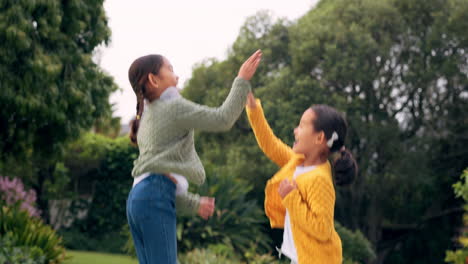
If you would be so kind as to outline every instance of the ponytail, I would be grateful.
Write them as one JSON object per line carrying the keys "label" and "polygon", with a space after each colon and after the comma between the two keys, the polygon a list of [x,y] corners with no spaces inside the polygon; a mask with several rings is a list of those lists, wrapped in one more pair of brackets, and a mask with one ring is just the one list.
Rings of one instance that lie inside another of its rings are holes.
{"label": "ponytail", "polygon": [[352,154],[347,150],[343,148],[343,149],[339,151],[339,157],[335,159],[333,163],[334,173],[334,177],[336,185],[340,186],[347,185],[353,182],[357,174],[358,168],[357,164]]}
{"label": "ponytail", "polygon": [[137,145],[137,135],[140,123],[141,118],[144,110],[144,97],[143,97],[140,92],[138,96],[137,94],[137,102],[136,111],[137,113],[135,118],[131,121],[130,138],[131,142],[136,145]]}
{"label": "ponytail", "polygon": [[351,184],[357,175],[358,169],[357,164],[351,152],[344,147],[348,126],[344,116],[335,109],[326,105],[314,105],[310,107],[316,113],[316,118],[314,121],[314,128],[318,131],[323,131],[327,140],[327,144],[330,153],[338,153],[338,157],[333,161],[334,179],[336,185],[341,186]]}

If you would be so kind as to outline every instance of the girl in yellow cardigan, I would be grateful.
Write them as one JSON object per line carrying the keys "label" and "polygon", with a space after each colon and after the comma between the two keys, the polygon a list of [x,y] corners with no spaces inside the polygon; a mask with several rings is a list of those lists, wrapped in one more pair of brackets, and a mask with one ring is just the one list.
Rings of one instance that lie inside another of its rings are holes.
{"label": "girl in yellow cardigan", "polygon": [[[284,228],[283,241],[280,253],[291,259],[291,263],[308,264],[342,264],[342,248],[341,241],[334,227],[334,212],[335,198],[334,181],[338,185],[349,184],[354,178],[357,172],[357,165],[351,153],[345,149],[344,144],[347,131],[347,124],[343,116],[334,108],[324,105],[314,105],[307,109],[302,116],[299,125],[294,129],[295,141],[293,148],[289,147],[274,135],[265,118],[260,102],[250,92],[247,102],[247,114],[259,146],[266,155],[281,168],[267,183],[265,190],[265,212],[269,219],[272,228]],[[333,163],[334,173],[334,180],[332,174],[332,167],[328,159],[332,153],[336,153]]]}

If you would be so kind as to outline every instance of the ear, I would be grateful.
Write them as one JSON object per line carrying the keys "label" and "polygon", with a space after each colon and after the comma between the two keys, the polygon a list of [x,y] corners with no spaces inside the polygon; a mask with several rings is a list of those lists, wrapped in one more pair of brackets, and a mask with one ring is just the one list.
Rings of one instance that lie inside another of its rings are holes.
{"label": "ear", "polygon": [[319,132],[316,138],[316,143],[318,144],[322,144],[325,140],[326,142],[326,138],[324,132],[325,131],[320,131],[322,132]]}
{"label": "ear", "polygon": [[152,73],[148,73],[147,77],[148,79],[149,84],[154,87],[157,88],[159,88],[159,83],[158,85],[159,80],[157,76]]}

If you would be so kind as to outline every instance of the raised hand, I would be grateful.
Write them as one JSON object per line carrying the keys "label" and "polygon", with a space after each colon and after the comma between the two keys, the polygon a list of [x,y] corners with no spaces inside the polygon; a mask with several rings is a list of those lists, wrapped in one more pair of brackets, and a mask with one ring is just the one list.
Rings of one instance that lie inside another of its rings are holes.
{"label": "raised hand", "polygon": [[257,104],[256,106],[256,99],[253,94],[254,93],[250,92],[248,93],[247,102],[247,107],[252,109],[256,108]]}
{"label": "raised hand", "polygon": [[261,60],[262,54],[261,50],[258,50],[246,60],[240,68],[238,75],[238,77],[240,77],[245,80],[250,80],[254,74]]}

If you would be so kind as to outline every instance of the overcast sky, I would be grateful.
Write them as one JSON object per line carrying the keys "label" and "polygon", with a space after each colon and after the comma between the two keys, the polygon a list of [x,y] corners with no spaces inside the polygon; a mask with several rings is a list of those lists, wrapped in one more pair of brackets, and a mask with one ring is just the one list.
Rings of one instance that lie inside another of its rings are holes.
{"label": "overcast sky", "polygon": [[261,10],[269,10],[276,17],[285,17],[292,21],[303,15],[314,6],[317,0],[238,0],[234,1],[212,0],[168,0],[164,1],[154,0],[135,0],[131,1],[117,0],[107,0],[104,5],[112,33],[110,46],[102,48],[98,59],[100,64],[115,80],[121,90],[111,96],[111,102],[116,104],[114,115],[122,117],[122,123],[128,123],[135,114],[136,99],[128,80],[127,72],[130,65],[137,57],[149,54],[162,54],[170,60],[179,79],[179,86],[182,88],[185,81],[190,78],[192,69],[195,64],[206,58],[213,57],[224,60],[228,49],[237,37],[240,29],[246,18]]}

